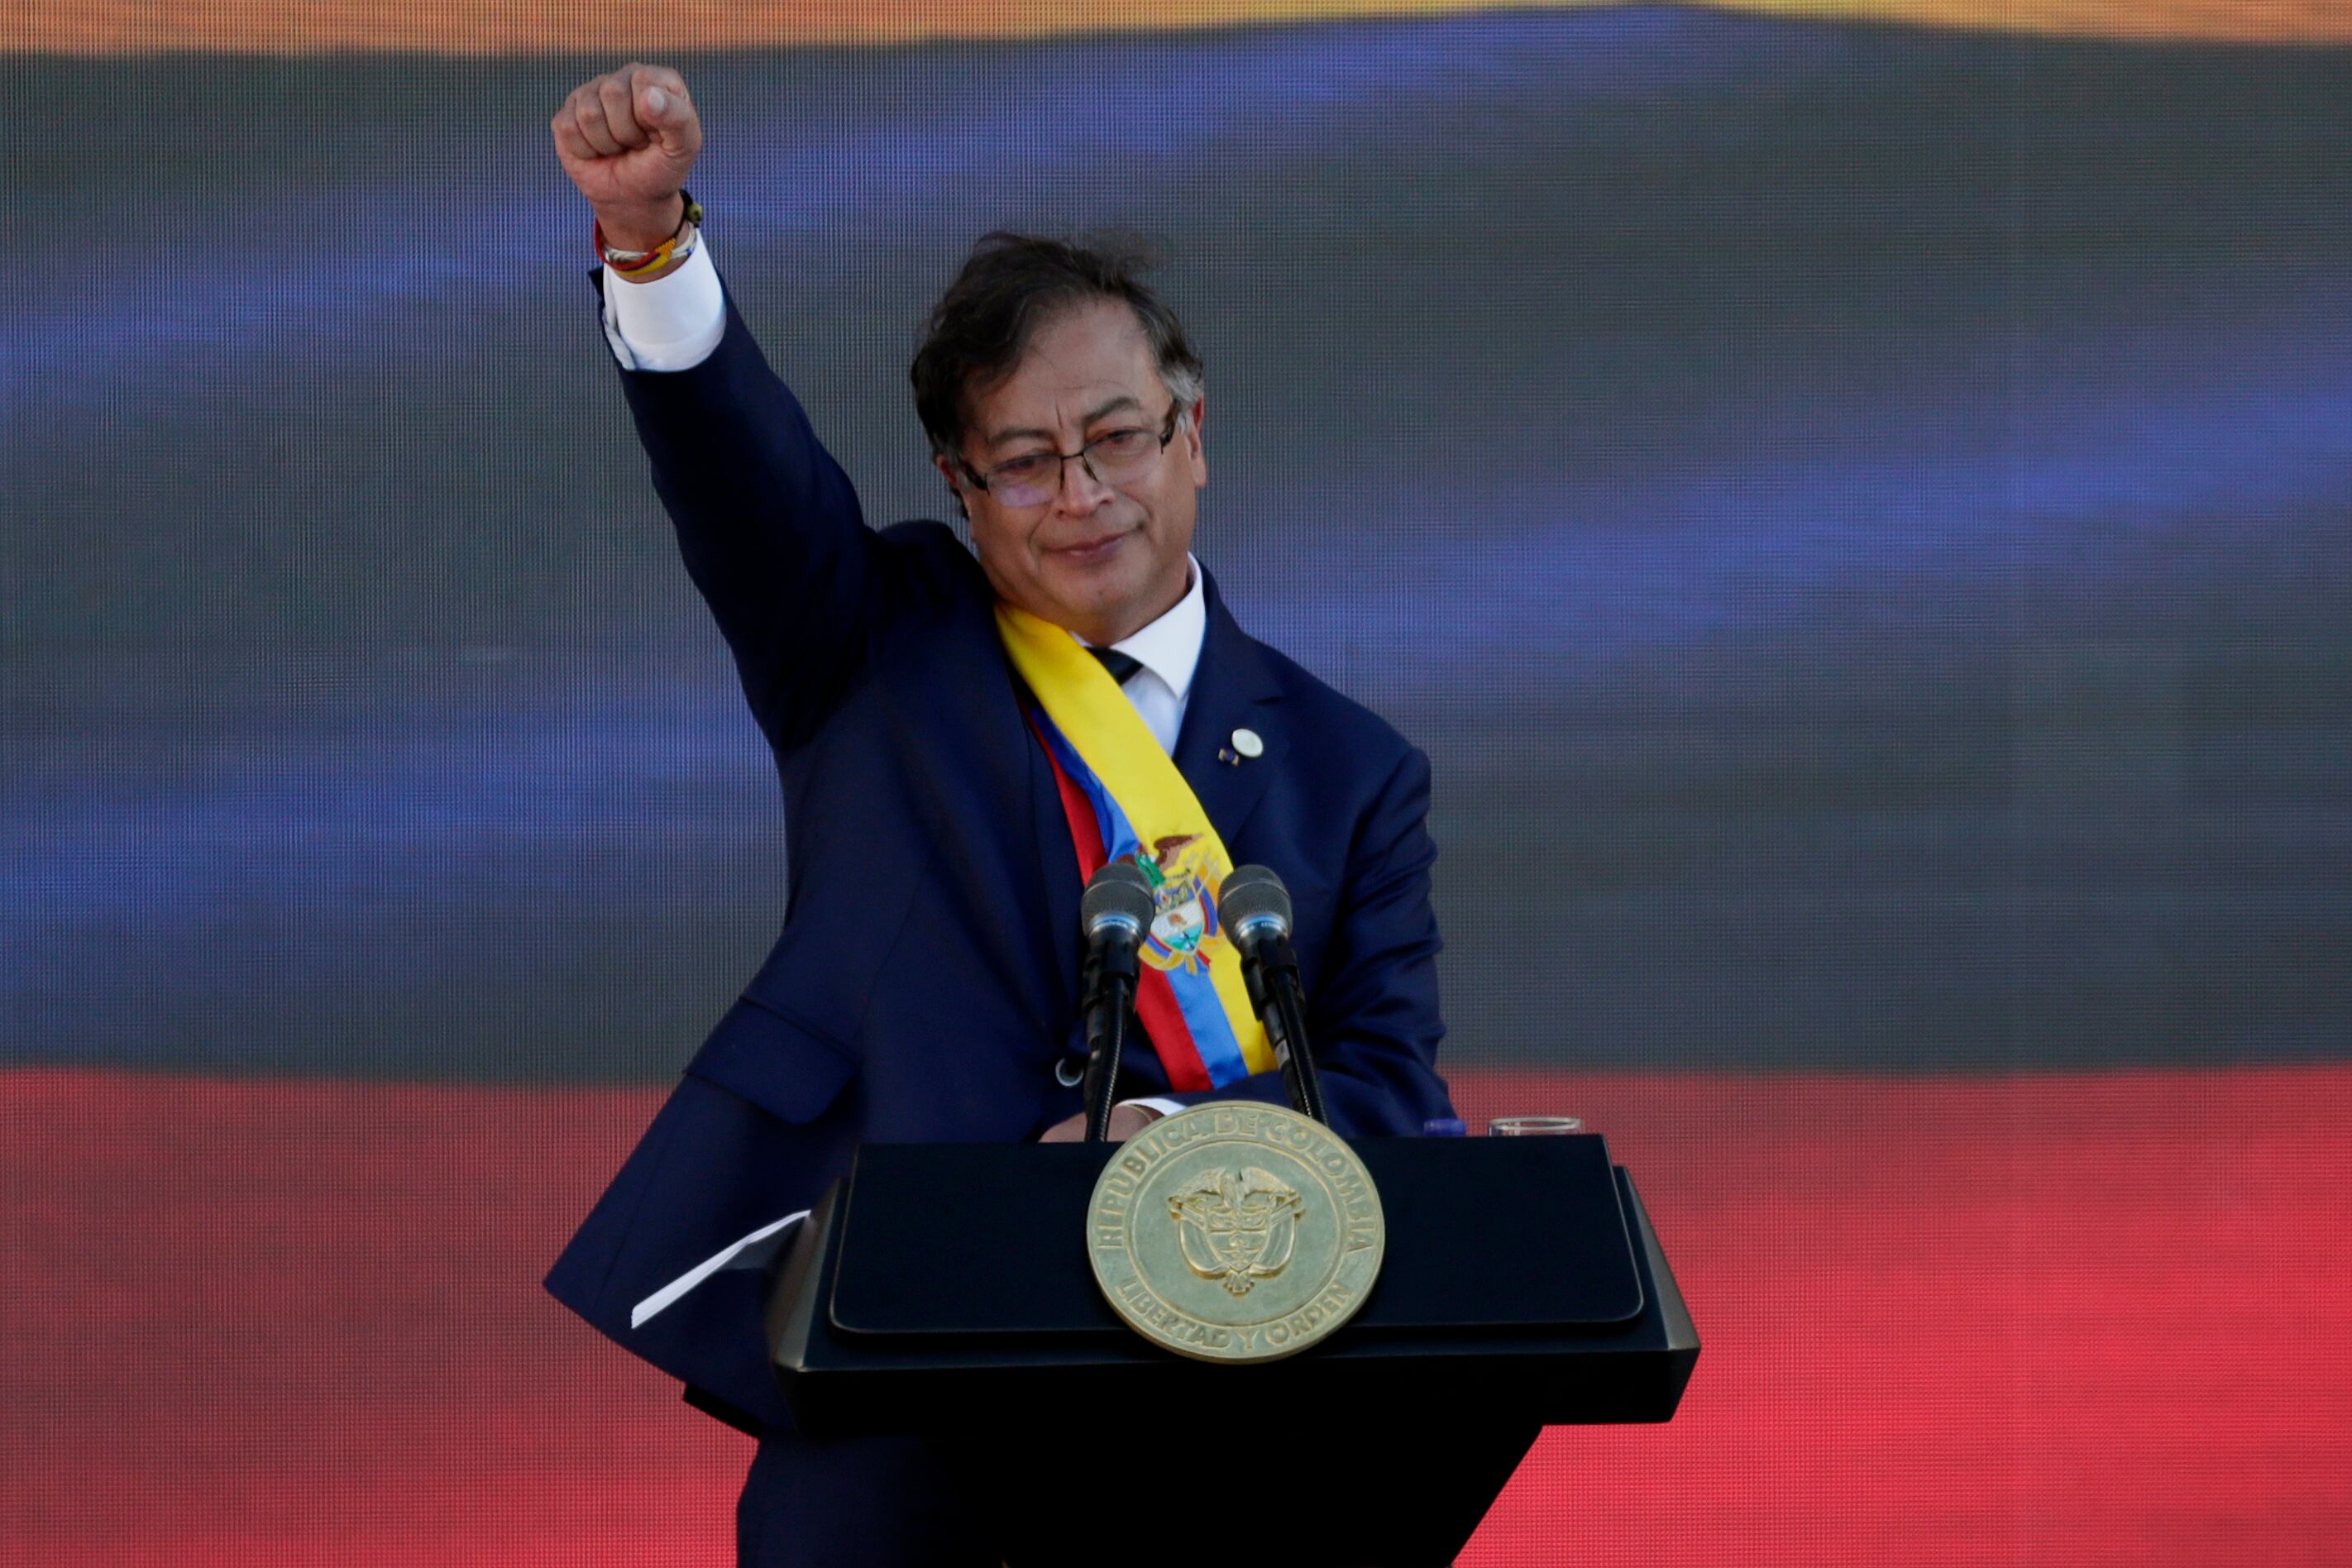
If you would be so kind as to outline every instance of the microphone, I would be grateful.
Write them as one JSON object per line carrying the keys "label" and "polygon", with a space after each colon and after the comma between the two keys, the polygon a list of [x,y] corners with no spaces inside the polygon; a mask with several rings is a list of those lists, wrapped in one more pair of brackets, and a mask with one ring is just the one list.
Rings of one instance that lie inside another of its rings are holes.
{"label": "microphone", "polygon": [[1236,868],[1224,878],[1216,898],[1220,915],[1243,959],[1244,975],[1250,998],[1264,1023],[1294,1110],[1327,1126],[1328,1118],[1305,1026],[1303,989],[1291,942],[1292,903],[1280,877],[1266,867],[1253,865]]}
{"label": "microphone", "polygon": [[1150,879],[1132,859],[1107,863],[1089,880],[1081,897],[1081,927],[1087,945],[1084,1012],[1088,1058],[1082,1084],[1087,1142],[1106,1142],[1125,1038],[1131,1021],[1139,976],[1139,949],[1154,914],[1156,898]]}

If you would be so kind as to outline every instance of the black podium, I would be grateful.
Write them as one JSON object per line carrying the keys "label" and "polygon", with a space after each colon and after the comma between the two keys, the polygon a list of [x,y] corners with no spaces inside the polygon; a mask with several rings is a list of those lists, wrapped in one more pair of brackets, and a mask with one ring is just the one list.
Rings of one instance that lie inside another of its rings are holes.
{"label": "black podium", "polygon": [[1373,1177],[1387,1217],[1387,1252],[1378,1281],[1358,1315],[1326,1342],[1286,1362],[1237,1365],[1191,1362],[1150,1344],[1115,1318],[1095,1283],[1084,1243],[1088,1198],[1113,1145],[868,1145],[818,1205],[776,1268],[768,1316],[772,1361],[796,1420],[814,1436],[919,1434],[948,1447],[1015,1564],[1196,1563],[1242,1555],[1294,1568],[1450,1563],[1544,1425],[1662,1422],[1673,1415],[1699,1352],[1695,1329],[1633,1184],[1596,1135],[1503,1139],[1362,1140],[1352,1144]]}

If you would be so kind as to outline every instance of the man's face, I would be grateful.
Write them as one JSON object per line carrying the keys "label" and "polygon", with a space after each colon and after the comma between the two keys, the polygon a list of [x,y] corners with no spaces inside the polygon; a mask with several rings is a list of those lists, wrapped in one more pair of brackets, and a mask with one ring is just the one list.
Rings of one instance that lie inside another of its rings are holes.
{"label": "man's face", "polygon": [[[1065,464],[1053,496],[1030,505],[1009,505],[996,490],[977,489],[945,458],[940,464],[965,503],[978,560],[1000,598],[1101,645],[1118,641],[1174,607],[1189,588],[1187,555],[1207,470],[1195,415],[1181,420],[1165,450],[1155,449],[1138,473],[1106,485],[1075,458]],[[1124,302],[1103,300],[1071,308],[1043,326],[1009,377],[970,400],[961,451],[971,468],[985,476],[1010,460],[1038,453],[1072,452],[1120,428],[1146,427],[1155,444],[1172,405],[1139,323]]]}

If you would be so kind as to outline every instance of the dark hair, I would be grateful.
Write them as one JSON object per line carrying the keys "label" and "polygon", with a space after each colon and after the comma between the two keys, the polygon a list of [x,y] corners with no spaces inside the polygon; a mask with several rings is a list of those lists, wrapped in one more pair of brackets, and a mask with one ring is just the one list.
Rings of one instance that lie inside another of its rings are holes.
{"label": "dark hair", "polygon": [[996,230],[982,237],[931,312],[925,335],[910,370],[918,414],[935,452],[959,462],[967,397],[1006,376],[1015,368],[1036,331],[1065,310],[1099,299],[1123,301],[1134,311],[1166,384],[1181,407],[1192,407],[1202,395],[1203,370],[1199,355],[1174,313],[1140,279],[1159,259],[1150,248],[1131,238],[1056,239]]}

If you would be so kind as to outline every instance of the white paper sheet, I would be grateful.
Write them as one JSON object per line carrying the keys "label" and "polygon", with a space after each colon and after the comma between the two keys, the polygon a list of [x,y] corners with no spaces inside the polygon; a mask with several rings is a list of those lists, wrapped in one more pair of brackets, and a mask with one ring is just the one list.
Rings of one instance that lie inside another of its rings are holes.
{"label": "white paper sheet", "polygon": [[805,1209],[785,1216],[747,1235],[641,1300],[632,1309],[631,1324],[633,1331],[676,1302],[712,1275],[724,1269],[764,1267],[790,1242],[788,1228],[809,1215]]}

